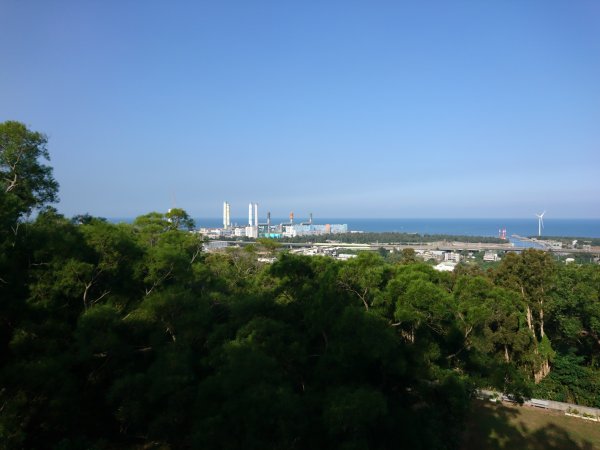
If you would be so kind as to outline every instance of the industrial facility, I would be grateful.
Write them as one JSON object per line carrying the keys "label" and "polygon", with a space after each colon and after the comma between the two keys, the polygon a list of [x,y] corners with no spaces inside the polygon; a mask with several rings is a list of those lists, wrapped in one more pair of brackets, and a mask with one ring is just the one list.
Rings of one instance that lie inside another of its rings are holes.
{"label": "industrial facility", "polygon": [[277,238],[344,233],[348,232],[348,228],[347,224],[317,224],[313,223],[313,217],[311,212],[309,218],[306,222],[294,223],[294,212],[289,213],[289,221],[280,223],[275,225],[271,223],[271,213],[267,211],[266,221],[261,223],[259,219],[258,203],[254,202],[250,202],[248,206],[248,221],[247,225],[232,224],[231,219],[231,206],[226,200],[223,204],[223,228],[206,228],[199,230],[201,233],[206,234],[210,237],[246,237],[255,239],[260,237]]}

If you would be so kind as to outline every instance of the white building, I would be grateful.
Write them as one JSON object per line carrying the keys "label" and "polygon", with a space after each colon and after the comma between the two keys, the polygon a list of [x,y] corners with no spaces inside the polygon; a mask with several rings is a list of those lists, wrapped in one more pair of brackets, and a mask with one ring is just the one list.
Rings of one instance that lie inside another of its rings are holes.
{"label": "white building", "polygon": [[495,262],[500,260],[500,259],[496,253],[492,251],[486,251],[484,254],[483,260],[487,262]]}
{"label": "white building", "polygon": [[296,228],[292,225],[286,225],[285,227],[284,225],[283,237],[285,237],[292,238],[297,236],[297,232]]}
{"label": "white building", "polygon": [[245,229],[245,236],[251,238],[258,238],[258,227],[256,226],[247,226]]}
{"label": "white building", "polygon": [[547,246],[552,249],[562,249],[563,245],[562,242],[558,241],[547,240],[546,243]]}
{"label": "white building", "polygon": [[457,263],[460,262],[461,258],[461,256],[459,253],[453,252],[446,252],[444,255],[444,261],[452,261]]}
{"label": "white building", "polygon": [[216,239],[220,238],[223,234],[224,230],[217,228],[201,228],[197,231],[202,235],[207,237],[210,239]]}
{"label": "white building", "polygon": [[277,258],[273,257],[259,257],[257,260],[257,261],[262,263],[271,264],[275,262]]}
{"label": "white building", "polygon": [[454,271],[455,266],[456,267],[457,263],[450,261],[444,261],[439,264],[433,267],[436,270],[442,272],[450,272]]}
{"label": "white building", "polygon": [[439,261],[443,260],[444,252],[440,251],[420,250],[416,250],[416,254],[419,256],[425,261],[432,260]]}
{"label": "white building", "polygon": [[204,243],[203,249],[208,252],[222,250],[228,247],[228,243],[223,241],[210,241],[205,244]]}

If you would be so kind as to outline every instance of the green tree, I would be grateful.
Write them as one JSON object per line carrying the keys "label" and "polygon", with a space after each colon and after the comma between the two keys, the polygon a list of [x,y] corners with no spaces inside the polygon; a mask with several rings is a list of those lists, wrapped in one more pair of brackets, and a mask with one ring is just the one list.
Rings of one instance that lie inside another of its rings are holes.
{"label": "green tree", "polygon": [[281,248],[281,243],[280,243],[273,239],[265,238],[260,238],[255,242],[261,247],[259,248],[263,249],[272,257],[276,255]]}
{"label": "green tree", "polygon": [[17,221],[34,210],[57,200],[58,184],[52,176],[52,167],[42,164],[41,159],[50,160],[49,154],[46,146],[47,142],[46,136],[40,133],[29,130],[24,124],[13,121],[8,121],[0,124],[0,223],[2,227],[0,232],[5,233],[7,226],[13,228],[13,232],[16,233]]}
{"label": "green tree", "polygon": [[460,348],[455,352],[457,354],[464,350],[468,351],[475,349],[478,351],[486,351],[485,341],[483,336],[486,323],[491,314],[490,308],[492,301],[490,294],[493,288],[493,284],[489,279],[479,276],[462,276],[457,279],[453,290],[454,298],[454,306],[456,317],[456,327],[460,331],[462,344]]}
{"label": "green tree", "polygon": [[179,229],[192,230],[195,226],[194,220],[192,219],[186,211],[180,208],[171,208],[165,215],[165,217],[169,223],[171,228],[175,229]]}
{"label": "green tree", "polygon": [[19,230],[25,219],[31,212],[57,200],[58,183],[53,178],[51,168],[44,164],[43,160],[49,160],[49,154],[46,146],[47,140],[43,134],[29,130],[24,124],[14,121],[0,122],[0,299],[0,361],[14,329],[15,315],[23,313],[29,264],[24,238]]}
{"label": "green tree", "polygon": [[146,256],[136,270],[138,276],[145,285],[145,295],[148,295],[157,288],[165,286],[175,281],[191,283],[194,278],[194,264],[198,262],[202,250],[203,240],[199,234],[182,231],[179,227],[190,225],[187,221],[188,214],[182,210],[177,210],[175,215],[170,217],[164,214],[154,212],[136,218],[133,225],[136,237],[140,246],[145,251]]}
{"label": "green tree", "polygon": [[404,264],[412,264],[417,262],[417,258],[415,250],[411,248],[405,248],[401,250],[399,263]]}
{"label": "green tree", "polygon": [[385,285],[389,276],[389,271],[380,256],[369,252],[360,252],[358,257],[350,260],[345,263],[340,270],[338,281],[339,286],[359,299],[366,310],[368,310],[379,293],[381,288]]}
{"label": "green tree", "polygon": [[598,365],[598,357],[600,349],[600,268],[596,265],[568,265],[562,267],[558,270],[556,288],[550,305],[551,317],[551,325],[555,341],[560,345],[565,353],[575,349],[585,360],[590,365]]}
{"label": "green tree", "polygon": [[550,373],[551,368],[550,363],[555,354],[545,328],[547,320],[546,313],[548,304],[551,299],[555,284],[556,264],[553,258],[549,253],[537,250],[527,249],[520,255],[510,253],[504,258],[496,272],[496,282],[501,285],[519,293],[526,304],[526,317],[527,325],[536,343],[535,352],[534,379],[537,383]]}

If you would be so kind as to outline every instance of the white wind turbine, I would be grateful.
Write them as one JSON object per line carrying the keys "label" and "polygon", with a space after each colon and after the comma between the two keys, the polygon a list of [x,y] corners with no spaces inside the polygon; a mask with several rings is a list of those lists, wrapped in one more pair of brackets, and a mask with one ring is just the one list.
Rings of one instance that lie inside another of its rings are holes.
{"label": "white wind turbine", "polygon": [[544,226],[543,221],[543,217],[546,212],[545,210],[544,212],[540,214],[536,214],[536,215],[538,218],[538,237],[542,236],[541,235],[541,231]]}

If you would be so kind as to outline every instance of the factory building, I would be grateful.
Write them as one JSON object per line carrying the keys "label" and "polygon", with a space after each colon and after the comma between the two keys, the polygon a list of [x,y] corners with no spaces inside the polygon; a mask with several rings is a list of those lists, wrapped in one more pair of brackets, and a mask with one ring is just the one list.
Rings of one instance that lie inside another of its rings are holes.
{"label": "factory building", "polygon": [[252,226],[247,226],[245,229],[245,236],[249,238],[258,238],[258,227]]}
{"label": "factory building", "polygon": [[275,238],[303,236],[343,233],[348,233],[348,228],[347,224],[314,224],[312,214],[310,213],[308,222],[294,223],[294,214],[292,211],[289,216],[289,222],[275,225],[271,225],[271,213],[267,212],[266,222],[260,224],[258,214],[258,203],[252,201],[248,205],[248,224],[245,226],[231,223],[231,208],[229,203],[225,201],[223,204],[223,219],[222,217],[223,228],[206,229],[202,229],[201,232],[212,238],[221,237],[246,237],[255,239],[259,237]]}
{"label": "factory building", "polygon": [[291,237],[313,235],[348,233],[348,228],[347,224],[328,224],[320,225],[309,223],[311,224],[296,224],[284,225],[283,237]]}

